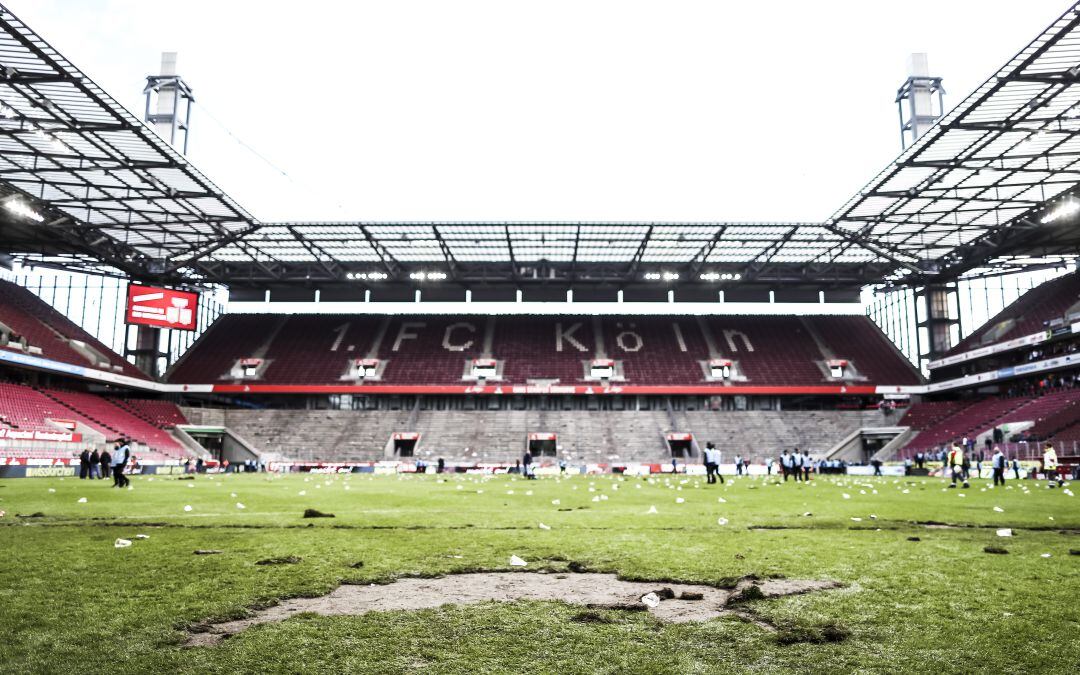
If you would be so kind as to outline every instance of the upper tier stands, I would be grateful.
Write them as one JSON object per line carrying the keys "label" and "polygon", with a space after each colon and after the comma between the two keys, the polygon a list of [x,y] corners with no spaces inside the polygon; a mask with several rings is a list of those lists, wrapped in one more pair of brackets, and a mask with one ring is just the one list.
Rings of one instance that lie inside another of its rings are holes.
{"label": "upper tier stands", "polygon": [[241,358],[263,358],[267,364],[258,381],[271,384],[340,384],[353,359],[375,357],[385,364],[382,383],[404,385],[462,384],[469,360],[489,357],[503,362],[502,381],[511,385],[550,380],[565,385],[588,383],[586,364],[605,357],[619,362],[627,385],[696,385],[708,383],[706,364],[712,357],[737,361],[737,384],[772,386],[816,386],[842,383],[829,377],[823,362],[834,358],[851,362],[857,375],[846,383],[869,385],[918,385],[919,375],[867,316],[716,316],[705,318],[657,316],[518,316],[226,315],[218,319],[169,373],[170,382],[187,384],[235,382],[230,371]]}
{"label": "upper tier stands", "polygon": [[949,355],[962,353],[985,346],[1036,333],[1046,329],[1048,322],[1062,318],[1072,306],[1080,302],[1080,273],[1072,273],[1046,282],[1028,291],[949,351]]}
{"label": "upper tier stands", "polygon": [[[147,379],[144,374],[91,335],[30,291],[11,282],[0,280],[0,324],[6,325],[14,333],[14,337],[24,338],[30,347],[40,348],[40,357],[71,364],[107,370],[142,379]],[[72,341],[84,343],[91,351],[80,352]],[[95,352],[107,362],[103,365],[87,355]],[[0,348],[25,353],[9,344]]]}

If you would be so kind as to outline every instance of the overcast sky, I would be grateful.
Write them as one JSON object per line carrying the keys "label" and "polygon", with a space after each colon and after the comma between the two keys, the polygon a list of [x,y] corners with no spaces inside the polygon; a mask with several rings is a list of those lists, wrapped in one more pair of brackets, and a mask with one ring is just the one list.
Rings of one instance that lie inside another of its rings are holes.
{"label": "overcast sky", "polygon": [[[196,165],[261,220],[819,220],[827,217],[898,154],[900,147],[895,97],[910,52],[928,51],[931,73],[944,78],[947,108],[958,103],[1068,7],[1064,0],[845,0],[752,2],[547,0],[543,2],[414,0],[285,2],[224,0],[5,0],[7,6],[117,99],[141,115],[144,77],[158,71],[161,50],[179,51],[179,71],[196,93],[190,156]],[[226,128],[287,174],[286,178],[229,137]]]}

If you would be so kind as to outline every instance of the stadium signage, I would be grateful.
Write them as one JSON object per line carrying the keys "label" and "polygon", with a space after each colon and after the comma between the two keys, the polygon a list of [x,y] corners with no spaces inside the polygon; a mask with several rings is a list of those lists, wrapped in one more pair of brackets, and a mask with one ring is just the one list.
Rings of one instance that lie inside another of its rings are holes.
{"label": "stadium signage", "polygon": [[26,431],[11,429],[0,429],[0,439],[20,441],[43,441],[73,443],[82,441],[81,434],[69,432],[33,431]]}
{"label": "stadium signage", "polygon": [[[1042,331],[1037,333],[968,351],[929,362],[927,367],[931,370],[946,366],[953,365],[981,358],[990,355],[1041,343],[1052,337],[1050,331]],[[1073,332],[1077,332],[1074,327]]]}
{"label": "stadium signage", "polygon": [[199,297],[197,293],[129,284],[128,289],[128,300],[126,320],[128,324],[143,325],[190,331],[196,330],[197,305]]}

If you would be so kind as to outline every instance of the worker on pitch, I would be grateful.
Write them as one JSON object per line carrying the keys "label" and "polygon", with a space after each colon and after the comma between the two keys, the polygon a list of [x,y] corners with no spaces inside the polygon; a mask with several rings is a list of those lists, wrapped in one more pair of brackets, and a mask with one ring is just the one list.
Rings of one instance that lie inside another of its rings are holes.
{"label": "worker on pitch", "polygon": [[960,444],[954,441],[952,448],[948,456],[948,462],[951,469],[951,481],[950,488],[955,488],[958,480],[961,480],[964,488],[971,487],[967,481],[967,476],[964,471],[964,451]]}
{"label": "worker on pitch", "polygon": [[1056,452],[1052,444],[1048,442],[1044,445],[1043,466],[1043,470],[1048,482],[1048,487],[1052,488],[1063,485],[1063,481],[1058,472],[1058,462]]}

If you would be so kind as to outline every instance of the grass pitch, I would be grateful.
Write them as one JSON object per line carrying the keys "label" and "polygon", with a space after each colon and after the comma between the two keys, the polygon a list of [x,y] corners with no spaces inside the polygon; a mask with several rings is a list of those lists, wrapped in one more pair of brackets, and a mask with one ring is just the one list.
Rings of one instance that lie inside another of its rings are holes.
{"label": "grass pitch", "polygon": [[[0,671],[7,672],[497,672],[733,672],[737,671],[1080,672],[1080,555],[1080,500],[1032,481],[1010,481],[1005,490],[975,479],[970,489],[948,489],[940,478],[818,478],[807,485],[744,477],[712,487],[699,477],[572,477],[536,480],[455,476],[350,476],[132,477],[133,491],[112,490],[105,482],[30,478],[0,483]],[[496,603],[334,617],[307,614],[252,628],[214,647],[184,649],[187,629],[202,622],[236,618],[285,598],[321,596],[342,583],[384,583],[400,577],[508,570],[511,554],[530,562],[526,570],[564,570],[569,562],[632,579],[726,585],[745,575],[837,580],[844,589],[754,602],[756,615],[782,629],[774,633],[731,616],[692,624],[662,624],[645,612],[604,611],[583,622],[579,605],[550,602]],[[299,557],[295,564],[255,565],[261,559]],[[334,514],[335,518],[304,519],[307,508]],[[129,548],[114,548],[116,538],[134,540]],[[221,550],[217,555],[193,556],[195,549]],[[1012,538],[997,537],[997,528],[1013,528]],[[1003,547],[1008,554],[984,553],[987,546]]]}

